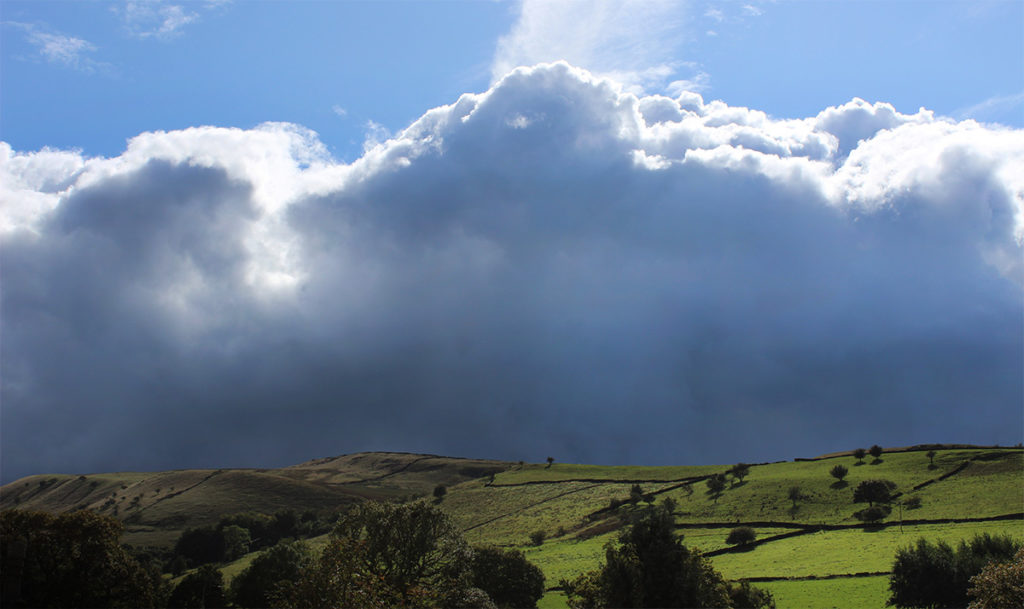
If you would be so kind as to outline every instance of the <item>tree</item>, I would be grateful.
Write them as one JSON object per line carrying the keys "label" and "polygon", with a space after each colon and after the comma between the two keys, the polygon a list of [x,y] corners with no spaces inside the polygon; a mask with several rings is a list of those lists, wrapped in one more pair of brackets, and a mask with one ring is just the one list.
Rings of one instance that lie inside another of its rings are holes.
{"label": "tree", "polygon": [[788,498],[792,501],[793,505],[792,508],[795,510],[797,506],[797,503],[805,498],[801,488],[798,486],[792,486],[788,489],[787,494]]}
{"label": "tree", "polygon": [[633,484],[630,491],[630,502],[634,504],[638,504],[643,499],[644,495],[642,488],[639,484]]}
{"label": "tree", "polygon": [[742,462],[733,466],[728,472],[733,476],[740,482],[749,474],[750,468],[748,464]]}
{"label": "tree", "polygon": [[225,541],[222,531],[209,527],[186,529],[181,535],[175,545],[174,553],[185,557],[189,562],[190,566],[196,566],[204,564],[221,562],[225,556]]}
{"label": "tree", "polygon": [[836,464],[830,471],[830,475],[835,478],[841,484],[848,473],[848,468],[840,464]]}
{"label": "tree", "polygon": [[[569,598],[569,605],[574,608],[633,607],[732,607],[731,588],[700,552],[686,547],[674,533],[674,519],[662,506],[645,508],[638,519],[621,534],[618,546],[609,545],[606,549],[605,561],[597,570],[583,574],[571,581],[563,581]],[[773,607],[770,594],[763,594],[760,607]]]}
{"label": "tree", "polygon": [[302,571],[309,565],[311,558],[309,551],[304,543],[283,541],[272,547],[261,552],[250,565],[231,580],[230,595],[234,604],[240,607],[258,608],[269,607],[273,604],[273,595],[279,587],[298,580]]}
{"label": "tree", "polygon": [[248,553],[250,549],[251,537],[248,530],[236,525],[231,525],[226,527],[221,531],[224,542],[224,560],[229,561],[233,561]]}
{"label": "tree", "polygon": [[447,492],[446,486],[442,485],[438,485],[434,488],[433,495],[435,500],[439,502],[443,499]]}
{"label": "tree", "polygon": [[536,546],[542,545],[546,537],[545,531],[541,530],[537,530],[530,534],[531,545]]}
{"label": "tree", "polygon": [[174,589],[168,602],[168,607],[172,609],[206,609],[227,607],[227,600],[224,593],[222,573],[212,564],[204,564],[195,572],[185,577]]}
{"label": "tree", "polygon": [[380,581],[385,589],[392,592],[400,605],[442,606],[462,603],[469,587],[471,550],[459,530],[444,512],[423,502],[400,505],[367,501],[341,519],[331,534],[343,542],[338,548],[360,547],[357,572]]}
{"label": "tree", "polygon": [[2,606],[54,607],[153,607],[155,590],[151,576],[119,543],[124,524],[114,518],[83,510],[59,515],[30,511],[13,510],[0,512],[0,555],[4,580]]}
{"label": "tree", "polygon": [[877,463],[880,459],[880,457],[883,453],[883,448],[876,444],[877,445],[872,445],[868,452],[874,459]]}
{"label": "tree", "polygon": [[867,453],[866,449],[858,448],[853,451],[853,455],[858,462],[858,464],[862,464],[863,460]]}
{"label": "tree", "polygon": [[549,456],[548,456],[546,460],[547,462],[547,466],[545,467],[549,468],[553,465],[554,459],[553,457]]}
{"label": "tree", "polygon": [[283,581],[270,591],[271,602],[267,605],[287,609],[306,609],[312,607],[336,608],[355,607],[370,609],[385,609],[399,604],[400,596],[393,590],[389,589],[383,579],[376,577],[367,577],[362,570],[366,554],[366,542],[347,537],[341,538],[332,535],[323,551],[305,568],[301,569],[298,577],[294,582]]}
{"label": "tree", "polygon": [[504,550],[496,548],[477,548],[474,552],[472,562],[472,585],[484,591],[497,606],[503,608],[533,608],[544,594],[544,576],[541,570],[526,559],[522,552],[515,550]]}
{"label": "tree", "polygon": [[896,484],[888,480],[876,479],[863,481],[855,488],[853,501],[856,503],[869,502],[869,506],[873,506],[876,503],[888,503],[891,498],[891,491],[896,488]]}
{"label": "tree", "polygon": [[926,455],[929,459],[930,463],[929,468],[934,468],[934,459],[937,454],[938,453],[934,450],[929,450],[926,454]]}
{"label": "tree", "polygon": [[1007,607],[1024,607],[1024,548],[1020,548],[1017,552],[1012,561],[1002,563],[995,561],[988,563],[979,574],[970,578],[968,593],[973,599],[968,609],[1001,609]]}
{"label": "tree", "polygon": [[742,527],[733,528],[727,537],[726,542],[731,545],[738,545],[745,546],[752,542],[756,539],[756,533],[754,529],[748,526],[740,526]]}
{"label": "tree", "polygon": [[967,605],[967,593],[972,577],[982,572],[987,563],[1007,561],[1019,551],[1021,544],[1006,536],[992,536],[985,534],[976,536],[969,541],[961,541],[956,549],[942,541],[934,544],[922,538],[915,545],[897,550],[889,585],[891,595],[888,604],[900,607],[963,607]]}
{"label": "tree", "polygon": [[707,479],[706,484],[716,503],[726,486],[726,479],[724,475],[720,474],[714,474]]}
{"label": "tree", "polygon": [[891,513],[891,508],[888,506],[876,505],[858,511],[854,513],[854,517],[868,524],[872,524],[882,520]]}

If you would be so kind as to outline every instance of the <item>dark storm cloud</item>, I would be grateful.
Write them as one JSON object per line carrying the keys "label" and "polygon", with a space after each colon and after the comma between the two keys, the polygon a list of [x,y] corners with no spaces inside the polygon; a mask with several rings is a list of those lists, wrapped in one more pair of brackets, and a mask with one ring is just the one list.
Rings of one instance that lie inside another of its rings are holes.
{"label": "dark storm cloud", "polygon": [[855,101],[806,120],[786,121],[694,96],[636,98],[563,64],[516,71],[489,91],[435,110],[349,167],[332,163],[312,134],[290,125],[267,125],[252,131],[205,128],[139,136],[118,159],[88,159],[52,151],[3,155],[3,479],[36,472],[281,464],[357,450],[390,449],[531,460],[673,463],[776,459],[858,445],[950,441],[1018,443],[1022,436],[1021,207],[1024,143],[1020,132],[896,113],[889,105]]}

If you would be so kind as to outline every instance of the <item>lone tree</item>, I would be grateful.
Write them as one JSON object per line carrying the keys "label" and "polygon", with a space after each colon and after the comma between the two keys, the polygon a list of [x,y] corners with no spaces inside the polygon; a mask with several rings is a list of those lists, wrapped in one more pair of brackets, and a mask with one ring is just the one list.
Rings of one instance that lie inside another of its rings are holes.
{"label": "lone tree", "polygon": [[750,466],[745,463],[738,463],[732,467],[728,472],[733,476],[740,482],[742,482],[744,477],[748,475],[750,470]]}
{"label": "lone tree", "polygon": [[929,459],[930,463],[930,467],[934,467],[934,459],[937,454],[938,453],[934,450],[929,450],[926,454],[926,455]]}
{"label": "lone tree", "polygon": [[548,456],[546,460],[547,462],[547,466],[545,467],[549,468],[553,465],[554,459],[553,457],[549,456]]}
{"label": "lone tree", "polygon": [[836,464],[830,471],[831,476],[835,478],[841,483],[848,473],[848,468],[840,464]]}
{"label": "lone tree", "polygon": [[853,455],[858,462],[858,464],[862,464],[863,460],[867,453],[866,449],[858,448],[853,451]]}
{"label": "lone tree", "polygon": [[716,503],[721,494],[724,490],[726,486],[726,479],[724,475],[720,474],[715,474],[707,479],[706,484]]}
{"label": "lone tree", "polygon": [[868,452],[873,457],[876,462],[879,461],[880,457],[883,452],[883,448],[876,444],[877,445],[872,445]]}
{"label": "lone tree", "polygon": [[853,501],[859,503],[867,501],[871,507],[876,503],[888,503],[891,498],[891,493],[896,487],[895,483],[888,480],[875,479],[862,481],[855,489]]}
{"label": "lone tree", "polygon": [[793,503],[793,509],[797,508],[797,502],[806,498],[799,486],[793,486],[788,489],[788,497]]}
{"label": "lone tree", "polygon": [[727,544],[745,546],[752,542],[756,539],[756,533],[754,529],[748,526],[743,526],[732,529],[726,539]]}
{"label": "lone tree", "polygon": [[537,530],[530,534],[530,541],[533,546],[538,546],[542,545],[546,537],[545,531],[541,530]]}

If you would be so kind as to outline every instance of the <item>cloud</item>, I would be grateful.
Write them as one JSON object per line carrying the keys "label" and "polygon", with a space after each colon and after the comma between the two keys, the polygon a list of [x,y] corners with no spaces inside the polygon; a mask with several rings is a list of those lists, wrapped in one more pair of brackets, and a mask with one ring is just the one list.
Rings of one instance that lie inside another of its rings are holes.
{"label": "cloud", "polygon": [[151,38],[168,39],[178,37],[182,32],[184,27],[200,20],[201,12],[216,9],[229,3],[224,1],[210,1],[203,3],[173,4],[162,0],[128,0],[120,6],[116,6],[112,9],[120,16],[124,25],[132,35],[141,38]]}
{"label": "cloud", "polygon": [[344,117],[347,116],[347,110],[343,107],[337,104],[334,104],[331,109],[334,114],[340,117]]}
{"label": "cloud", "polygon": [[676,59],[683,39],[683,31],[688,5],[674,0],[614,0],[598,3],[570,2],[553,2],[546,0],[524,0],[520,3],[518,19],[510,32],[499,40],[492,64],[492,77],[495,82],[516,67],[563,60],[587,69],[596,74],[613,78],[636,91],[656,89],[664,85],[683,65]]}
{"label": "cloud", "polygon": [[50,63],[56,64],[85,72],[92,72],[104,65],[87,56],[98,48],[87,40],[42,28],[33,24],[14,22],[5,22],[5,25],[10,25],[22,30],[25,34],[27,41],[36,48],[41,58]]}
{"label": "cloud", "polygon": [[140,134],[118,158],[89,158],[67,151],[18,152],[0,146],[2,301],[2,451],[4,480],[35,472],[281,465],[328,454],[384,449],[536,460],[551,454],[561,461],[656,463],[732,462],[783,458],[860,445],[948,441],[1017,443],[1022,422],[1024,133],[856,100],[807,118],[783,120],[690,93],[638,97],[581,69],[559,63],[515,70],[486,91],[431,110],[348,165],[334,161],[314,133],[294,125],[267,124],[251,130],[206,127]]}
{"label": "cloud", "polygon": [[953,114],[961,119],[995,120],[1010,119],[1012,111],[1017,108],[1016,118],[1019,120],[1021,106],[1024,105],[1024,91],[1015,94],[991,97],[971,106],[954,111]]}

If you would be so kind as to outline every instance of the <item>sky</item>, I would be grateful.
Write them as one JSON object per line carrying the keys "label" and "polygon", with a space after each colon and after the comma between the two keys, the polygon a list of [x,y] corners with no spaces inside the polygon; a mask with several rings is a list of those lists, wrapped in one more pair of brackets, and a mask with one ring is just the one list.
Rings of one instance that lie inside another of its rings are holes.
{"label": "sky", "polygon": [[362,450],[391,450],[530,461],[672,464],[778,460],[864,446],[946,442],[1017,444],[1024,438],[1024,9],[1020,2],[431,2],[4,2],[0,12],[0,475],[4,483],[29,474],[210,467],[270,467]]}

